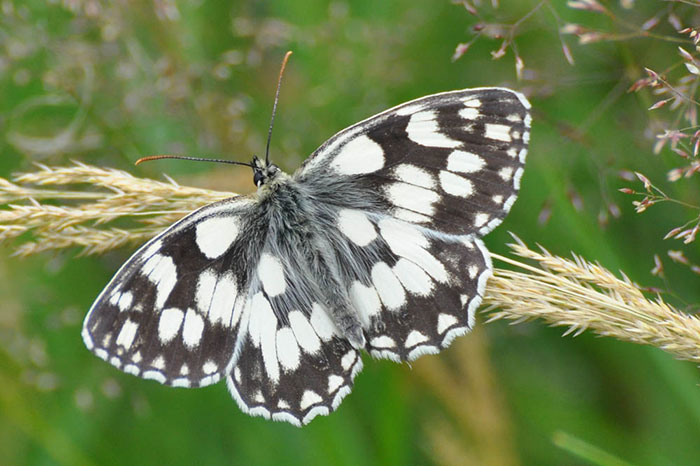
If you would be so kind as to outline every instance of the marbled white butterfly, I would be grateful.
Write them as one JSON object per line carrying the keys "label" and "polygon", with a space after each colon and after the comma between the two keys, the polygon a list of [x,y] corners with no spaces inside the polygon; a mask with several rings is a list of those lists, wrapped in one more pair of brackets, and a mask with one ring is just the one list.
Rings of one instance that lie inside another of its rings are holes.
{"label": "marbled white butterfly", "polygon": [[492,267],[489,254],[480,238],[500,223],[517,198],[530,132],[530,105],[522,94],[503,88],[474,88],[431,95],[399,105],[345,129],[327,141],[291,176],[266,160],[254,158],[252,165],[257,192],[213,203],[190,214],[144,245],[123,265],[96,300],[85,319],[82,335],[89,350],[125,372],[172,386],[201,388],[225,377],[230,392],[244,412],[300,425],[336,409],[353,385],[353,379],[362,368],[361,349],[375,357],[407,362],[447,347],[454,338],[470,330]]}

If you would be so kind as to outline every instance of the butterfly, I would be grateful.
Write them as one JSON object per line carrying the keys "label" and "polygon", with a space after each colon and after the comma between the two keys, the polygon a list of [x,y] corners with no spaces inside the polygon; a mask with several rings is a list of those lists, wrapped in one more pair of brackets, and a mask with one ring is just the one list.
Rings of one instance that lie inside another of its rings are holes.
{"label": "butterfly", "polygon": [[517,198],[530,135],[530,104],[522,94],[505,88],[473,88],[430,95],[396,106],[339,132],[318,148],[291,176],[267,159],[254,158],[251,165],[257,192],[212,203],[184,217],[134,252],[96,299],[85,319],[82,334],[86,346],[95,354],[124,372],[175,387],[203,387],[225,378],[230,393],[244,412],[300,426],[335,410],[352,388],[354,379],[363,367],[362,353],[399,362],[438,352],[471,329],[492,267],[489,254],[481,238],[500,224]]}

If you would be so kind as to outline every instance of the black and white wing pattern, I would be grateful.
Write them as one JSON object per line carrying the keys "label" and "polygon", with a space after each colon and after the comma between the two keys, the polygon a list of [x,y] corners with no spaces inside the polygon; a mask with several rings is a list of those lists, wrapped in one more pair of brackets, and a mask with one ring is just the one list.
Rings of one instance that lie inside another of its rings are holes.
{"label": "black and white wing pattern", "polygon": [[[372,355],[396,360],[411,360],[423,354],[437,352],[449,345],[454,338],[470,330],[492,268],[488,252],[480,238],[497,226],[508,213],[518,194],[528,146],[531,119],[529,101],[521,94],[504,88],[479,88],[431,95],[397,106],[341,131],[319,148],[294,175],[299,181],[317,183],[319,179],[341,191],[349,184],[358,199],[372,193],[373,201],[348,202],[338,216],[336,226],[346,241],[352,244],[358,266],[346,274],[353,305],[365,319],[366,348]],[[328,194],[319,198],[341,203]]]}
{"label": "black and white wing pattern", "polygon": [[476,234],[483,236],[497,226],[507,214],[517,197],[524,168],[530,132],[530,104],[522,94],[503,88],[478,88],[435,94],[405,103],[360,122],[338,133],[321,146],[304,164],[294,176],[301,181],[317,177],[346,177],[376,194],[393,217],[447,234]]}
{"label": "black and white wing pattern", "polygon": [[250,232],[251,198],[238,197],[208,205],[184,218],[144,245],[125,263],[95,301],[85,319],[82,333],[85,344],[93,353],[125,372],[172,386],[197,387],[210,385],[230,373],[243,307],[246,300],[246,265],[251,249],[245,238],[255,232]]}
{"label": "black and white wing pattern", "polygon": [[500,224],[517,197],[527,151],[530,127],[529,103],[520,93],[500,88],[483,88],[430,95],[385,111],[336,134],[321,146],[291,178],[266,162],[252,161],[258,193],[214,203],[189,215],[143,246],[125,263],[95,301],[84,321],[83,338],[90,351],[125,372],[172,386],[201,387],[225,378],[230,392],[243,412],[300,425],[335,410],[352,388],[354,379],[362,368],[361,349],[376,357],[402,361],[438,352],[472,327],[492,267],[481,237]]}

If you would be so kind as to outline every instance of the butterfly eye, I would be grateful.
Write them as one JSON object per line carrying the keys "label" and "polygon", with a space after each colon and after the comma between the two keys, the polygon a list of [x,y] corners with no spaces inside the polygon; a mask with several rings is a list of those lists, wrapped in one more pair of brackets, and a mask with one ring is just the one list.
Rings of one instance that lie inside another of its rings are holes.
{"label": "butterfly eye", "polygon": [[255,171],[255,175],[253,175],[253,183],[255,183],[255,186],[261,187],[259,186],[262,184],[263,176],[262,172]]}
{"label": "butterfly eye", "polygon": [[263,176],[262,172],[258,171],[257,170],[254,174],[254,184],[259,187],[262,184]]}

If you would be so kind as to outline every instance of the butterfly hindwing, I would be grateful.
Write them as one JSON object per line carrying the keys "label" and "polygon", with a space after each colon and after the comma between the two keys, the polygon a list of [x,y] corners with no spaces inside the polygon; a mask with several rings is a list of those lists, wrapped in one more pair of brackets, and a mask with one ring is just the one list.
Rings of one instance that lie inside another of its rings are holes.
{"label": "butterfly hindwing", "polygon": [[240,349],[233,367],[227,379],[229,390],[243,411],[250,414],[289,422],[296,425],[306,424],[317,415],[324,415],[336,409],[344,397],[351,391],[354,377],[363,368],[359,352],[352,347],[329,318],[327,311],[318,303],[311,303],[282,315],[275,302],[261,289],[252,293],[244,311],[243,324],[239,337]]}
{"label": "butterfly hindwing", "polygon": [[[343,279],[348,285],[350,302],[355,312],[360,316],[366,340],[366,349],[374,356],[397,361],[412,360],[425,353],[435,353],[448,346],[455,337],[467,332],[474,324],[476,308],[480,302],[491,270],[489,255],[482,241],[473,235],[446,235],[387,215],[367,213],[359,210],[341,209],[336,225],[340,232],[332,249],[337,253]],[[350,243],[348,252],[344,243]]]}
{"label": "butterfly hindwing", "polygon": [[88,349],[125,372],[174,386],[203,386],[216,382],[227,374],[233,355],[247,278],[244,272],[248,249],[244,240],[247,227],[246,216],[250,208],[250,199],[239,197],[209,205],[184,218],[144,245],[123,265],[92,306],[84,322],[83,337]]}

